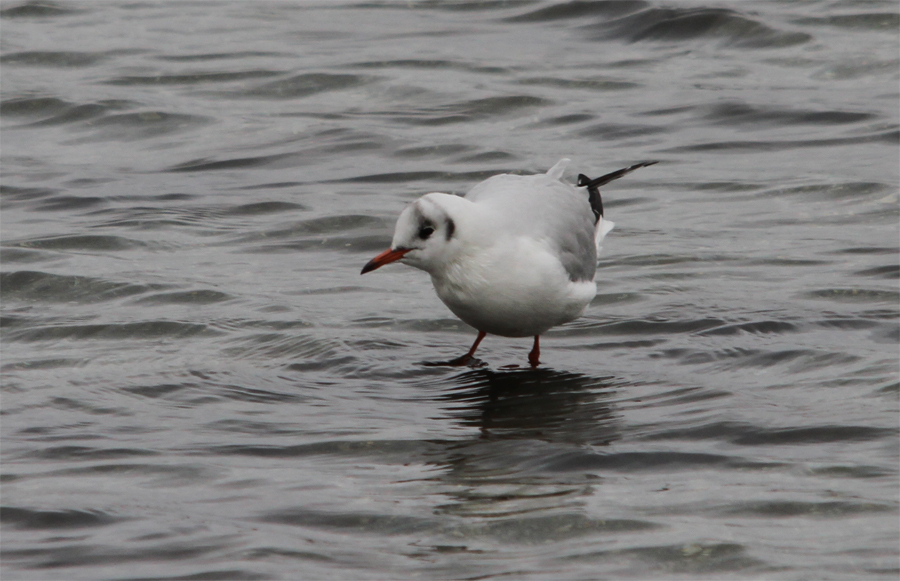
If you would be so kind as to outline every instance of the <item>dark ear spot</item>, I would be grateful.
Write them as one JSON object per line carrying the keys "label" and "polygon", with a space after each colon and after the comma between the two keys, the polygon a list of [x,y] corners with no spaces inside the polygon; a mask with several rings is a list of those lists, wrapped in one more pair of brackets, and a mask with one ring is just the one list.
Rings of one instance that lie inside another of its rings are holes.
{"label": "dark ear spot", "polygon": [[448,218],[447,220],[446,239],[448,241],[451,239],[455,232],[455,224],[452,219]]}

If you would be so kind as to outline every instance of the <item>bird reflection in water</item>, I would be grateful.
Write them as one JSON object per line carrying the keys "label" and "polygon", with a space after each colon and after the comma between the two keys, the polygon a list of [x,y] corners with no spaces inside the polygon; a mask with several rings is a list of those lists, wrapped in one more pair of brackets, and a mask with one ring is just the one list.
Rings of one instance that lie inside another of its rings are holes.
{"label": "bird reflection in water", "polygon": [[584,467],[599,454],[592,447],[607,445],[618,438],[618,418],[608,400],[614,395],[613,378],[602,378],[541,368],[509,371],[472,370],[453,377],[454,386],[437,397],[444,405],[443,417],[451,419],[473,436],[447,442],[430,462],[442,469],[438,479],[448,485],[445,495],[449,501],[435,508],[438,512],[460,516],[499,517],[517,515],[513,520],[484,524],[487,528],[501,527],[505,534],[527,537],[557,525],[579,530],[596,526],[582,512],[584,498],[592,494],[600,479],[593,471]]}
{"label": "bird reflection in water", "polygon": [[481,439],[533,439],[548,442],[576,444],[605,445],[616,439],[615,416],[607,401],[612,395],[612,377],[601,378],[549,369],[525,369],[499,372],[486,369],[476,369],[454,377],[455,387],[439,396],[439,400],[447,403],[444,415],[456,420],[463,426],[480,428]]}

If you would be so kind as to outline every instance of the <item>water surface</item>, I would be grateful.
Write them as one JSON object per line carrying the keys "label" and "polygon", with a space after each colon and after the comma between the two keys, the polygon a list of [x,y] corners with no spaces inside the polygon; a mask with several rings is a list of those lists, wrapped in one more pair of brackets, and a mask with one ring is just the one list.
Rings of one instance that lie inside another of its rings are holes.
{"label": "water surface", "polygon": [[[898,22],[896,2],[488,1],[473,2],[77,2],[4,2],[0,8],[2,167],[2,553],[4,579],[838,579],[897,579],[898,559]],[[425,274],[397,264],[360,278],[361,265],[389,246],[394,220],[405,204],[428,191],[463,193],[490,174],[543,172],[563,157],[573,158],[572,174],[599,175],[642,160],[661,160],[604,188],[606,214],[617,223],[599,260],[599,294],[583,317],[544,336],[540,369],[524,368],[530,340],[487,337],[472,368],[434,368],[422,363],[462,355],[476,335],[439,303]]]}

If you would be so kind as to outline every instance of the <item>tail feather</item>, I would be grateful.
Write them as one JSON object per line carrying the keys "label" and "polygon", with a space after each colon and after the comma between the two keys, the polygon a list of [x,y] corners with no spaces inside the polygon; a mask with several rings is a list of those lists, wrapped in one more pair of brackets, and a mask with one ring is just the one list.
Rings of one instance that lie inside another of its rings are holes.
{"label": "tail feather", "polygon": [[597,255],[600,255],[603,240],[608,233],[614,228],[615,224],[611,221],[604,219],[600,219],[596,225],[595,232],[595,239],[594,239]]}
{"label": "tail feather", "polygon": [[600,187],[637,169],[658,163],[658,161],[648,161],[639,163],[623,169],[618,170],[594,179],[589,178],[583,174],[579,174],[577,184],[578,187],[587,187],[589,194],[589,201],[595,217],[595,223],[601,219],[604,215],[602,203],[602,199],[599,192]]}

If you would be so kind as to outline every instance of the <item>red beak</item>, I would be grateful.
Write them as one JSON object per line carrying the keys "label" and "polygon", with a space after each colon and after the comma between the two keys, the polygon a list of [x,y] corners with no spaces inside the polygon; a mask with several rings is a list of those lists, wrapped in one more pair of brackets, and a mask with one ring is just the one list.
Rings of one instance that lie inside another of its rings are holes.
{"label": "red beak", "polygon": [[412,249],[388,249],[369,261],[362,269],[361,274],[363,274],[377,269],[385,265],[400,259]]}

